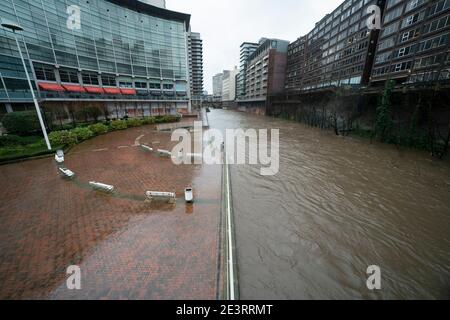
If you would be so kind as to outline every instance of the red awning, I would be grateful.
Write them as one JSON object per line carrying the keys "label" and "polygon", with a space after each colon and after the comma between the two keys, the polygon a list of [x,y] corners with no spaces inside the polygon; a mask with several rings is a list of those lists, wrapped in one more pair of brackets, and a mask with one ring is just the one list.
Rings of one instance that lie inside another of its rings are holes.
{"label": "red awning", "polygon": [[82,86],[78,85],[63,85],[63,87],[66,91],[80,93],[85,92],[85,90]]}
{"label": "red awning", "polygon": [[135,89],[120,89],[121,93],[125,95],[136,95],[137,93]]}
{"label": "red awning", "polygon": [[38,83],[39,88],[45,91],[58,91],[60,92],[65,91],[63,87],[60,85],[56,83],[45,83],[39,82],[41,83]]}
{"label": "red awning", "polygon": [[104,93],[111,94],[119,94],[121,93],[119,88],[104,88],[102,89],[106,92]]}
{"label": "red awning", "polygon": [[104,92],[103,88],[99,87],[85,86],[84,89],[89,93],[101,94],[104,93]]}

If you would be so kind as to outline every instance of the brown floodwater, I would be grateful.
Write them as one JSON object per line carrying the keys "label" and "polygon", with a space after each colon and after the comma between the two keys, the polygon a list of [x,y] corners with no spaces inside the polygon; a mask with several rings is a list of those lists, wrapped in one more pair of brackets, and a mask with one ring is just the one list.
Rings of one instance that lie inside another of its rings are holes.
{"label": "brown floodwater", "polygon": [[[298,123],[230,111],[215,110],[209,113],[210,127],[221,129],[231,128],[280,129],[280,171],[275,177],[260,176],[260,167],[252,165],[232,166],[231,172],[240,291],[241,299],[423,299],[450,298],[450,166],[448,162],[434,160],[425,153],[408,150],[399,150],[393,146],[379,144],[356,138],[335,136],[332,132],[323,131]],[[378,292],[367,289],[367,268],[371,265],[380,266],[382,273],[382,288]]]}

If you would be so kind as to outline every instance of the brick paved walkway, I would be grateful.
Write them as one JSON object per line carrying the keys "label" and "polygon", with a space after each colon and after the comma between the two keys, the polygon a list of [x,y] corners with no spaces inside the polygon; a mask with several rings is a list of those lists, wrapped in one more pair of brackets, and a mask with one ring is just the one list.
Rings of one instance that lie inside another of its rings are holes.
{"label": "brick paved walkway", "polygon": [[[174,166],[170,160],[146,153],[134,146],[137,138],[143,143],[166,149],[171,149],[169,133],[155,133],[152,127],[141,127],[113,133],[95,138],[75,147],[66,157],[66,166],[77,174],[77,178],[74,182],[62,180],[57,173],[56,165],[51,158],[25,162],[0,167],[0,299],[212,299],[216,297],[218,243],[220,212],[220,166]],[[179,199],[176,207],[160,206],[150,206],[142,201],[145,190],[175,191]],[[66,268],[70,265],[79,265],[82,270],[82,291],[70,291],[65,288]],[[115,185],[118,195],[110,196],[96,193],[87,188],[87,182],[92,180]],[[184,188],[191,185],[195,188],[198,200],[191,208],[182,201]]]}

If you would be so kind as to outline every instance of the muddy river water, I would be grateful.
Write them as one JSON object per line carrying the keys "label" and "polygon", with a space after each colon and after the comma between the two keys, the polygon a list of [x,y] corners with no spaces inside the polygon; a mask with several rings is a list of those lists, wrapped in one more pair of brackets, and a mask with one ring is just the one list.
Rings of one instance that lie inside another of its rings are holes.
{"label": "muddy river water", "polygon": [[[260,166],[238,165],[230,167],[235,220],[240,294],[242,299],[416,299],[450,298],[450,164],[429,158],[426,153],[407,150],[399,150],[393,146],[383,145],[360,139],[337,137],[331,132],[322,131],[298,123],[230,111],[214,110],[209,114],[211,128],[224,129],[229,128],[280,129],[280,172],[272,177],[260,176]],[[381,290],[371,291],[367,288],[367,268],[373,264],[381,268]]]}

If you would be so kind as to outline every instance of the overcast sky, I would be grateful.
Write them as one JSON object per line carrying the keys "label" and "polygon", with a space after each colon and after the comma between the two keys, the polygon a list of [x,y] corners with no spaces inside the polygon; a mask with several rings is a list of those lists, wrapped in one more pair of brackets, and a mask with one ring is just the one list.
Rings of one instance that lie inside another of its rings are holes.
{"label": "overcast sky", "polygon": [[242,42],[256,42],[262,37],[292,41],[312,30],[316,22],[336,8],[344,0],[166,0],[167,9],[191,14],[191,24],[193,32],[200,32],[203,40],[204,49],[204,74],[205,90],[212,93],[212,76],[224,70],[233,68],[236,64],[239,68],[239,47]]}

